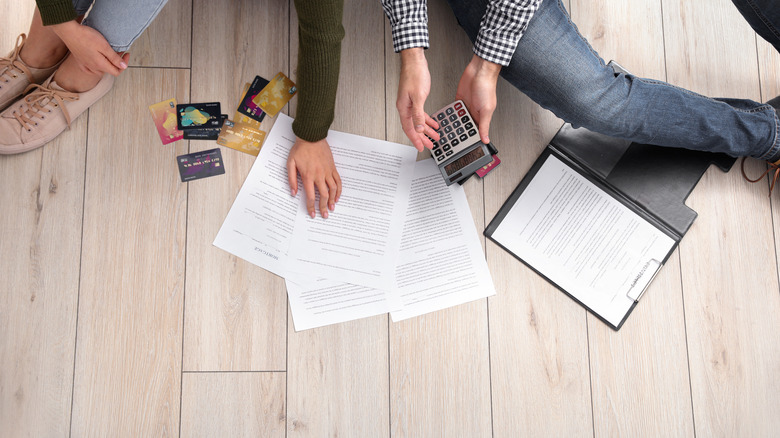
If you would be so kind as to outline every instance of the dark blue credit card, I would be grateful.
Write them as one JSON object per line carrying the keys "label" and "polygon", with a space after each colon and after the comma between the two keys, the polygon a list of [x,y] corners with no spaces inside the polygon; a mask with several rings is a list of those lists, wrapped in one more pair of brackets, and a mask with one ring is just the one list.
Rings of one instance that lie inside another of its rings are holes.
{"label": "dark blue credit card", "polygon": [[224,165],[220,148],[214,149],[182,155],[177,157],[178,165],[182,183],[203,178],[224,174]]}

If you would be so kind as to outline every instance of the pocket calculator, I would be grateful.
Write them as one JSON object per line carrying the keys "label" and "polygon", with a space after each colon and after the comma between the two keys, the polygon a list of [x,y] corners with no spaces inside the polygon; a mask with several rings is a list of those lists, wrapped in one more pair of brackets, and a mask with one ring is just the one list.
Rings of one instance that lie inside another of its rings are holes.
{"label": "pocket calculator", "polygon": [[441,172],[448,186],[468,178],[478,170],[491,163],[493,158],[488,146],[481,142],[477,127],[465,105],[461,100],[457,100],[432,115],[432,118],[438,122],[440,141],[432,141],[433,145],[431,153]]}

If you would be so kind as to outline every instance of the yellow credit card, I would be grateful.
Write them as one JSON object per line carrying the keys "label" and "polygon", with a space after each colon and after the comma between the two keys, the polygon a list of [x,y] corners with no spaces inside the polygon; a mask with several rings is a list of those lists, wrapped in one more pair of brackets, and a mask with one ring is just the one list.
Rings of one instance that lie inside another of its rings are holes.
{"label": "yellow credit card", "polygon": [[255,129],[247,125],[241,124],[237,124],[230,120],[226,120],[223,125],[217,141],[217,145],[225,146],[254,156],[258,155],[266,136],[266,132]]}
{"label": "yellow credit card", "polygon": [[270,81],[252,101],[271,117],[274,117],[289,101],[297,92],[295,85],[287,76],[280,72]]}

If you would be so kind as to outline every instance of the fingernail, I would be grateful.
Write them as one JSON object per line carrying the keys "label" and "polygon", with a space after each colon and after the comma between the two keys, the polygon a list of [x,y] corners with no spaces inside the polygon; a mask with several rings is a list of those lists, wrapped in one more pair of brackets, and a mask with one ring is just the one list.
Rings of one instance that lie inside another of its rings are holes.
{"label": "fingernail", "polygon": [[323,212],[322,215],[324,219],[327,219],[328,218],[328,214],[327,210]]}
{"label": "fingernail", "polygon": [[295,190],[291,190],[291,196],[294,197],[295,197],[295,194],[296,196]]}
{"label": "fingernail", "polygon": [[310,211],[310,215],[313,220],[315,217],[315,213],[314,211]]}
{"label": "fingernail", "polygon": [[329,207],[330,210],[333,211],[335,207],[335,204],[330,204]]}
{"label": "fingernail", "polygon": [[128,66],[125,62],[122,62],[121,61],[120,66],[122,69],[126,69]]}

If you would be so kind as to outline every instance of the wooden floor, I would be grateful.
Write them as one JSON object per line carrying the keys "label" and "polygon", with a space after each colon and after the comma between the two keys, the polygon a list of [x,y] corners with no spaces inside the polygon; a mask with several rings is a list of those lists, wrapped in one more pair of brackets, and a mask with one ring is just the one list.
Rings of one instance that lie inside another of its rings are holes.
{"label": "wooden floor", "polygon": [[[484,243],[497,296],[398,323],[382,316],[296,333],[289,317],[284,281],[211,245],[251,165],[253,157],[223,147],[226,175],[186,184],[180,183],[174,156],[216,146],[205,140],[161,145],[146,106],[174,96],[179,102],[220,101],[224,108],[235,108],[242,85],[258,74],[268,78],[280,70],[294,78],[297,55],[297,24],[292,2],[277,0],[172,0],[131,51],[132,67],[120,77],[114,89],[52,144],[24,155],[0,157],[0,437],[160,437],[164,436],[363,437],[673,436],[768,437],[780,434],[780,289],[778,285],[779,194],[767,198],[767,184],[746,184],[736,167],[728,175],[711,168],[687,201],[699,217],[622,329],[616,333],[492,243]],[[662,79],[710,95],[766,100],[780,94],[780,56],[752,31],[728,0],[569,0],[572,18],[604,59],[615,59],[635,74]],[[394,107],[399,64],[379,2],[348,0],[335,130],[406,143]],[[473,179],[465,185],[476,226],[483,230],[562,122],[502,81],[491,136],[501,151],[502,165],[484,181]],[[471,48],[443,0],[430,0],[432,47],[427,53],[434,82],[426,107],[430,112],[451,101]],[[0,3],[0,52],[5,53],[30,22],[33,1]],[[749,169],[759,173],[762,163],[752,161]]]}

